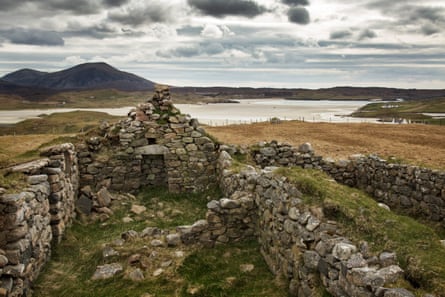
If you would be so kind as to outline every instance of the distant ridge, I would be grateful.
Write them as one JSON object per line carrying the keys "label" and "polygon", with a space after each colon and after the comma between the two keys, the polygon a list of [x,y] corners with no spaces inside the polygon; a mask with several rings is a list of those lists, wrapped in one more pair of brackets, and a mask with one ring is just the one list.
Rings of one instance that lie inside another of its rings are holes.
{"label": "distant ridge", "polygon": [[65,70],[50,73],[37,71],[32,69],[22,69],[8,74],[0,79],[4,81],[18,86],[38,88],[59,91],[96,89],[114,89],[124,91],[135,91],[152,90],[154,87],[154,82],[145,79],[130,73],[121,71],[105,63],[100,62],[98,63],[89,63],[81,64]]}

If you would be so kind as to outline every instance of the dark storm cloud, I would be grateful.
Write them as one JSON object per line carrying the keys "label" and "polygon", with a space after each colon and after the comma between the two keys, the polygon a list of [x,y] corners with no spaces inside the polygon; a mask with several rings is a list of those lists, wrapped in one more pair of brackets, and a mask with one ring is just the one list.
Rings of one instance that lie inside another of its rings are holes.
{"label": "dark storm cloud", "polygon": [[353,36],[352,35],[352,32],[347,30],[342,30],[338,31],[334,31],[330,33],[330,39],[342,39]]}
{"label": "dark storm cloud", "polygon": [[247,0],[188,0],[188,4],[194,8],[198,10],[203,14],[212,16],[217,17],[222,17],[232,15],[242,16],[249,17],[254,17],[266,12],[266,9],[262,6],[253,1]]}
{"label": "dark storm cloud", "polygon": [[64,41],[60,34],[56,32],[52,31],[47,31],[30,29],[18,28],[14,28],[12,29],[0,31],[0,36],[14,44],[38,45],[47,46],[64,46]]}
{"label": "dark storm cloud", "polygon": [[360,32],[359,36],[359,40],[370,39],[377,37],[377,34],[373,31],[369,29],[366,29],[361,32]]}
{"label": "dark storm cloud", "polygon": [[131,26],[139,26],[144,24],[163,23],[169,22],[172,18],[169,7],[161,2],[156,3],[151,3],[148,5],[141,7],[128,7],[119,11],[108,12],[108,20]]}
{"label": "dark storm cloud", "polygon": [[119,35],[133,35],[134,33],[133,31],[127,32],[117,28],[113,27],[106,23],[98,24],[94,25],[86,26],[81,23],[77,22],[70,22],[67,27],[67,30],[63,34],[63,36],[70,37],[80,36],[83,37],[90,37],[98,39],[103,39],[109,37],[115,37]]}
{"label": "dark storm cloud", "polygon": [[54,10],[58,10],[67,11],[77,15],[83,15],[94,14],[100,11],[101,7],[100,3],[96,1],[84,0],[75,0],[77,1],[69,0],[45,0],[41,1],[33,0],[34,1],[27,1],[36,3],[40,7],[50,11]]}
{"label": "dark storm cloud", "polygon": [[300,5],[304,6],[309,5],[309,1],[307,0],[282,0],[282,4],[283,3],[287,5],[292,5],[290,6],[296,5],[294,6]]}
{"label": "dark storm cloud", "polygon": [[310,18],[309,13],[304,7],[300,7],[296,6],[298,7],[291,7],[288,12],[288,17],[289,21],[298,24],[305,25],[310,23]]}
{"label": "dark storm cloud", "polygon": [[422,26],[421,29],[422,34],[427,35],[425,36],[433,35],[440,32],[440,29],[436,26],[432,24],[429,23]]}
{"label": "dark storm cloud", "polygon": [[121,6],[126,4],[131,1],[129,0],[103,0],[103,2],[106,6],[110,7],[114,7]]}

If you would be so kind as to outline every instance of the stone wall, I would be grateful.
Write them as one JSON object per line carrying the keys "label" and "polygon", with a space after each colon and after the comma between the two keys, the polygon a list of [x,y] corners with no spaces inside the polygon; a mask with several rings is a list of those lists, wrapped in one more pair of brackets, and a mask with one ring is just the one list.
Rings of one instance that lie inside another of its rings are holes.
{"label": "stone wall", "polygon": [[[202,242],[208,242],[209,237],[214,243],[235,241],[255,234],[261,245],[261,251],[272,272],[285,278],[289,283],[289,296],[319,296],[323,287],[334,296],[414,296],[411,292],[400,288],[386,288],[404,276],[404,272],[396,263],[395,253],[383,252],[377,256],[370,255],[366,242],[354,243],[347,238],[337,223],[326,219],[323,215],[323,210],[307,206],[302,202],[302,195],[298,188],[283,177],[276,176],[266,169],[260,170],[247,166],[237,173],[230,169],[231,163],[230,155],[222,151],[219,161],[221,171],[220,182],[227,198],[208,203],[206,230],[200,233]],[[230,231],[238,224],[234,235]]]}
{"label": "stone wall", "polygon": [[74,205],[77,198],[78,178],[77,159],[72,143],[50,147],[41,154],[47,158],[13,167],[12,171],[21,172],[27,175],[28,186],[18,193],[10,193],[0,187],[0,296],[26,296],[31,283],[36,279],[41,269],[50,256],[52,244],[61,240],[62,235],[65,229],[71,222],[75,215]]}
{"label": "stone wall", "polygon": [[[81,187],[89,186],[94,193],[104,187],[114,191],[135,192],[144,186],[166,186],[172,192],[200,191],[211,185],[216,183],[216,171],[217,146],[207,135],[203,128],[199,127],[198,122],[187,115],[181,114],[172,104],[168,87],[159,87],[152,98],[129,112],[128,118],[112,126],[104,122],[96,135],[89,138],[86,143],[78,146],[81,180]],[[95,197],[86,197],[93,200]]]}
{"label": "stone wall", "polygon": [[440,222],[445,226],[445,172],[441,171],[400,164],[394,164],[375,156],[367,156],[359,155],[351,156],[349,160],[334,161],[315,156],[310,144],[301,145],[298,149],[286,144],[272,142],[270,143],[263,143],[251,150],[253,158],[261,167],[272,166],[300,166],[306,168],[320,168],[339,182],[346,185],[364,190],[380,202],[384,203],[392,208],[415,217],[420,217],[431,221]]}

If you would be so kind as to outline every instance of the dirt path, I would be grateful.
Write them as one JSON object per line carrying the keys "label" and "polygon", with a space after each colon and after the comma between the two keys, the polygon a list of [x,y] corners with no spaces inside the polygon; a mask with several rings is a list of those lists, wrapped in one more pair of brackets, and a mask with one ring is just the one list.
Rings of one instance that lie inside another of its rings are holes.
{"label": "dirt path", "polygon": [[220,127],[206,127],[207,131],[221,141],[227,143],[242,145],[254,144],[260,141],[268,141],[275,140],[296,145],[309,141],[313,146],[317,154],[337,159],[346,158],[351,155],[359,153],[366,154],[376,154],[386,158],[392,156],[409,163],[431,167],[445,169],[445,126],[411,125],[357,124],[306,123],[293,121],[279,124],[262,123],[247,125],[235,125]]}

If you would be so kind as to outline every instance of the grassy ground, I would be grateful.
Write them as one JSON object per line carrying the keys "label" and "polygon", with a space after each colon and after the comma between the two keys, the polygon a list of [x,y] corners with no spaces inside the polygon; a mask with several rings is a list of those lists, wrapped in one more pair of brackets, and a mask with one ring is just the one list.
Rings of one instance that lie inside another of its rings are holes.
{"label": "grassy ground", "polygon": [[[445,98],[436,100],[422,101],[394,102],[388,103],[371,103],[361,108],[356,112],[352,113],[354,117],[368,117],[392,120],[394,118],[398,118],[407,119],[415,121],[420,121],[428,123],[440,124],[445,125],[445,120],[433,120],[431,116],[422,115],[425,113],[445,113]],[[392,108],[384,108],[389,106]]]}
{"label": "grassy ground", "polygon": [[394,157],[407,163],[441,169],[445,169],[445,126],[419,125],[393,125],[360,123],[356,124],[309,123],[294,121],[287,121],[280,124],[261,123],[245,125],[234,125],[218,127],[206,127],[207,131],[222,142],[239,145],[254,145],[261,141],[268,141],[275,140],[288,143],[297,146],[305,142],[311,143],[317,154],[336,159],[346,158],[353,154],[377,154],[385,158]]}
{"label": "grassy ground", "polygon": [[48,115],[42,114],[39,118],[26,120],[13,125],[5,125],[0,128],[0,135],[19,135],[42,134],[58,134],[79,133],[84,132],[93,128],[98,127],[101,121],[117,121],[120,117],[112,116],[106,113],[87,111],[72,111],[74,112],[59,113],[55,113]]}
{"label": "grassy ground", "polygon": [[296,183],[305,195],[306,203],[323,206],[325,215],[329,218],[340,222],[345,230],[348,237],[353,238],[357,243],[361,240],[367,240],[372,250],[381,252],[387,250],[396,252],[401,266],[406,272],[410,283],[398,283],[407,287],[411,290],[416,289],[418,296],[425,292],[433,292],[439,296],[445,296],[445,250],[440,243],[441,237],[445,235],[443,229],[436,229],[420,223],[413,219],[405,216],[397,215],[378,206],[374,200],[362,192],[333,182],[322,171],[310,170],[282,168],[277,170],[276,174],[287,176],[292,181]]}
{"label": "grassy ground", "polygon": [[0,95],[0,100],[2,103],[0,109],[5,110],[17,109],[40,108],[106,108],[132,106],[145,101],[152,96],[152,92],[124,92],[111,89],[106,90],[95,90],[71,92],[64,92],[51,96],[45,100],[39,101],[27,101],[17,96],[4,95]]}
{"label": "grassy ground", "polygon": [[0,127],[0,169],[14,164],[28,161],[39,158],[39,149],[48,146],[65,142],[76,142],[82,133],[94,128],[98,127],[101,121],[107,121],[111,123],[117,121],[120,117],[111,116],[105,113],[85,111],[73,111],[75,112],[57,113],[49,115],[43,115],[38,119],[29,119],[13,125],[4,126]]}
{"label": "grassy ground", "polygon": [[[102,251],[105,245],[120,237],[121,233],[130,230],[142,231],[146,226],[158,226],[168,229],[178,225],[190,224],[203,217],[208,199],[220,197],[218,191],[196,194],[170,194],[161,189],[143,191],[135,200],[122,200],[113,205],[114,214],[108,221],[91,223],[76,222],[67,232],[65,238],[54,250],[51,261],[36,283],[34,296],[40,297],[53,296],[82,297],[145,296],[185,296],[266,296],[277,297],[286,295],[286,290],[274,281],[274,277],[268,270],[260,254],[258,245],[254,242],[247,242],[229,246],[220,246],[214,249],[197,249],[197,247],[179,247],[184,257],[174,260],[174,264],[158,277],[153,277],[150,271],[145,271],[145,281],[132,281],[125,277],[126,273],[122,273],[108,280],[94,281],[90,279],[97,265],[105,264]],[[157,261],[165,258],[175,250],[171,248],[152,248],[146,240],[140,239],[116,248],[120,252],[120,256],[115,256],[110,260],[123,263],[125,269],[129,269],[128,257],[138,252],[148,259],[148,266]],[[129,214],[131,204],[146,205],[147,211],[141,215]],[[255,268],[251,273],[244,273],[239,270],[241,264],[253,264]],[[131,217],[133,222],[122,224],[123,217]]]}

